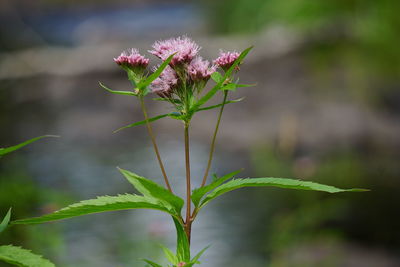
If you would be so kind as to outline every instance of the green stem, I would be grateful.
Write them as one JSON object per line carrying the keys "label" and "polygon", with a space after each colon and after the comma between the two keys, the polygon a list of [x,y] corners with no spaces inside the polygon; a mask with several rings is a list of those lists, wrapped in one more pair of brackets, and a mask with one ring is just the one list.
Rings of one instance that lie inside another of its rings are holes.
{"label": "green stem", "polygon": [[141,105],[142,110],[146,121],[146,124],[148,131],[150,137],[153,145],[156,156],[165,182],[167,188],[172,194],[172,189],[169,182],[164,166],[162,162],[161,158],[156,141],[153,133],[152,128],[149,122],[149,120],[144,102],[144,101],[143,97],[139,97]]}
{"label": "green stem", "polygon": [[224,96],[221,108],[220,109],[220,110],[217,122],[215,129],[210,147],[209,157],[206,169],[201,185],[201,187],[205,186],[208,176],[212,161],[215,148],[215,144],[216,138],[218,132],[221,119],[224,108],[228,93],[229,92],[225,90],[224,92]]}
{"label": "green stem", "polygon": [[192,218],[191,217],[191,183],[190,170],[189,139],[189,128],[190,122],[185,122],[184,132],[185,146],[185,154],[186,176],[186,193],[187,195],[186,212],[185,230],[188,240],[190,245],[190,243]]}

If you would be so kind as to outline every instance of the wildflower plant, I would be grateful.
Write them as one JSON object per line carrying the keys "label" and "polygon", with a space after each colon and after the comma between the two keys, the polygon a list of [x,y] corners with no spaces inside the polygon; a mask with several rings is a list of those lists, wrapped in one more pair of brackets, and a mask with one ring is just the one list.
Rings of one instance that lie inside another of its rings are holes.
{"label": "wildflower plant", "polygon": [[[148,68],[149,59],[139,53],[138,49],[132,49],[124,52],[113,60],[127,73],[128,78],[132,85],[132,91],[119,91],[113,90],[100,83],[102,87],[111,93],[137,97],[144,115],[144,120],[122,127],[116,131],[140,125],[146,125],[164,181],[165,185],[160,185],[149,179],[127,170],[119,169],[121,173],[136,189],[142,195],[132,194],[125,194],[114,196],[102,196],[95,199],[85,200],[66,207],[53,213],[38,217],[13,221],[12,224],[36,224],[65,219],[88,214],[110,211],[133,209],[155,209],[167,213],[172,217],[177,233],[177,248],[175,253],[163,246],[166,257],[174,267],[191,266],[199,263],[199,259],[205,249],[201,251],[195,256],[191,257],[190,245],[192,225],[202,209],[211,201],[219,196],[236,189],[247,187],[275,187],[292,189],[322,191],[332,193],[351,191],[364,191],[360,189],[340,189],[332,186],[292,179],[267,177],[261,178],[234,178],[239,174],[240,170],[232,172],[207,183],[212,162],[216,139],[225,105],[237,102],[241,100],[228,100],[229,92],[238,88],[252,86],[247,84],[239,84],[237,77],[245,58],[253,47],[249,47],[241,52],[220,52],[219,57],[211,62],[204,59],[199,55],[200,47],[190,38],[184,36],[155,42],[148,52],[163,61],[150,72]],[[183,126],[183,131],[185,150],[186,182],[186,196],[182,198],[174,193],[163,163],[151,124],[155,121],[167,117],[181,121]],[[203,177],[196,177],[201,183],[200,187],[193,189],[191,183],[189,132],[193,117],[198,112],[211,109],[219,109],[218,115],[210,144],[209,154]],[[151,92],[158,96],[155,100],[169,102],[173,111],[149,118],[145,104],[144,99]],[[207,105],[208,101],[218,95],[222,95],[222,103],[215,105]],[[152,261],[145,259],[146,264],[155,267],[162,266]],[[213,84],[210,89],[206,90],[211,79]],[[182,216],[182,210],[185,206],[186,210]]]}

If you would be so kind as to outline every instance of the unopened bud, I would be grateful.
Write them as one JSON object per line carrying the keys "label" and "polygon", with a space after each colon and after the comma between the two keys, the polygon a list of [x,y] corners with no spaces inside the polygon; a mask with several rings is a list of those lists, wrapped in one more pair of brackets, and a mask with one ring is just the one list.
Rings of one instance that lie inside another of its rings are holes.
{"label": "unopened bud", "polygon": [[116,58],[114,58],[114,61],[119,65],[123,67],[127,67],[131,69],[136,72],[139,71],[143,72],[146,67],[147,67],[149,63],[149,59],[145,58],[144,56],[140,55],[137,49],[132,48],[130,50],[122,52],[121,55]]}
{"label": "unopened bud", "polygon": [[[219,57],[216,59],[215,59],[213,63],[217,65],[226,71],[231,67],[240,54],[236,52],[223,52],[221,49]],[[238,67],[237,68],[238,70]]]}

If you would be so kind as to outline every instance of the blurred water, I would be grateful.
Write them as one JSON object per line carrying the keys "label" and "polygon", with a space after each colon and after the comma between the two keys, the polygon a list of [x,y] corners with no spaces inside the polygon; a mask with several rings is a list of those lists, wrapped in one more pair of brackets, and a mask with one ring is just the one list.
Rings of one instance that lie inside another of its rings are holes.
{"label": "blurred water", "polygon": [[[34,41],[31,35],[35,35],[37,39],[41,39],[41,44],[71,46],[79,45],[85,43],[110,42],[118,42],[126,40],[149,38],[149,37],[157,39],[171,34],[174,35],[178,32],[192,31],[197,31],[205,26],[196,6],[190,3],[144,3],[140,5],[130,4],[110,6],[106,5],[100,5],[89,8],[85,8],[77,6],[73,8],[63,8],[55,6],[49,8],[43,13],[28,10],[23,6],[17,8],[10,8],[9,13],[0,14],[0,23],[15,25],[11,28],[7,28],[1,29],[7,34],[9,34],[7,42],[17,39],[25,41],[25,46]],[[20,25],[25,25],[26,29],[15,31]]]}

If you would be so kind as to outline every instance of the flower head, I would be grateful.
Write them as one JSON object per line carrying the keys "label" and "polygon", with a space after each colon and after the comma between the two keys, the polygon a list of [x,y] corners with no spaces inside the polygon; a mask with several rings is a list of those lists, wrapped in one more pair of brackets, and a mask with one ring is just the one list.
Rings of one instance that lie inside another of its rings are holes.
{"label": "flower head", "polygon": [[124,51],[116,58],[114,58],[114,60],[118,65],[127,67],[132,68],[136,68],[143,69],[143,70],[147,67],[149,63],[149,59],[145,58],[144,56],[140,55],[138,50],[133,48],[130,49],[126,51]]}
{"label": "flower head", "polygon": [[239,53],[234,51],[232,52],[225,52],[221,50],[220,53],[219,57],[216,59],[215,59],[213,63],[217,65],[226,71],[227,70],[231,67],[240,54]]}
{"label": "flower head", "polygon": [[174,89],[178,83],[178,78],[176,72],[169,66],[167,66],[160,75],[160,76],[151,83],[151,88],[152,92],[157,94],[161,97],[168,98],[172,95]]}
{"label": "flower head", "polygon": [[188,67],[188,73],[191,79],[196,82],[197,81],[207,81],[210,77],[212,73],[216,71],[216,65],[212,65],[211,67],[209,61],[205,60],[204,60],[199,56],[192,60]]}
{"label": "flower head", "polygon": [[186,263],[185,262],[181,262],[177,264],[177,267],[182,267],[186,266]]}
{"label": "flower head", "polygon": [[171,66],[175,66],[186,63],[190,63],[197,54],[199,52],[200,48],[196,43],[186,36],[181,37],[168,39],[168,40],[157,41],[152,45],[153,50],[149,50],[150,53],[158,57],[163,60],[165,60],[172,54],[176,53],[170,63]]}

